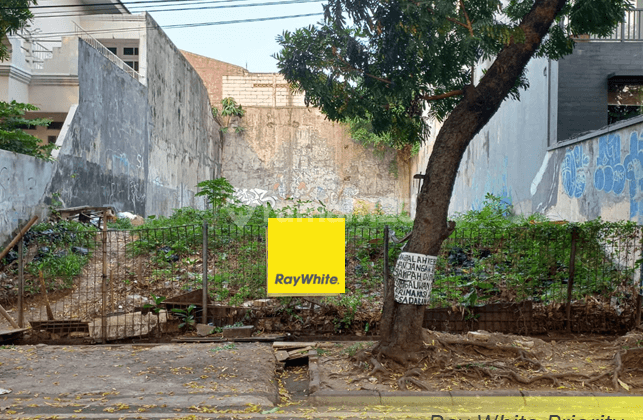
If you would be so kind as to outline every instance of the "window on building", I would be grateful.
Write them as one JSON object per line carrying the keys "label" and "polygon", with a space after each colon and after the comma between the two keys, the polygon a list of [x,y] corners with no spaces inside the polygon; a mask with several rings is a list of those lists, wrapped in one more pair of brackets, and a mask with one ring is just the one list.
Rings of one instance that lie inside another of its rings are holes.
{"label": "window on building", "polygon": [[107,47],[108,50],[114,54],[117,55],[117,47]]}
{"label": "window on building", "polygon": [[51,122],[47,128],[47,129],[52,130],[58,130],[62,129],[63,123],[64,122],[57,122],[53,121],[55,122]]}
{"label": "window on building", "polygon": [[139,69],[139,65],[138,61],[124,61],[125,64],[132,68],[136,71],[140,70]]}
{"label": "window on building", "polygon": [[643,114],[643,76],[614,76],[608,80],[608,124],[612,124],[619,121]]}
{"label": "window on building", "polygon": [[139,53],[138,48],[130,47],[125,47],[123,50],[123,54],[126,55],[139,55]]}
{"label": "window on building", "polygon": [[57,136],[48,136],[47,139],[49,144],[54,144],[56,142],[57,138]]}

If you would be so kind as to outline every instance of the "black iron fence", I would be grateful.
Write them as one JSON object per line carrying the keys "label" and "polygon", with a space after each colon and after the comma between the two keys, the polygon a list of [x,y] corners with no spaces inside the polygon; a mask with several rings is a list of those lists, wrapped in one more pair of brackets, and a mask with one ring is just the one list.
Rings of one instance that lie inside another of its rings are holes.
{"label": "black iron fence", "polygon": [[[0,299],[21,326],[29,322],[34,329],[55,338],[64,336],[103,341],[137,338],[178,330],[179,325],[207,321],[217,326],[239,321],[252,322],[269,331],[292,328],[302,331],[327,332],[375,330],[384,292],[384,278],[391,273],[407,232],[380,227],[346,227],[346,293],[337,297],[301,299],[279,298],[270,303],[266,299],[266,226],[203,223],[205,224],[152,229],[110,230],[54,228],[34,230],[21,242],[22,252],[13,252],[1,270],[5,290]],[[642,231],[639,227],[622,229],[546,224],[518,228],[460,229],[444,242],[437,262],[430,303],[425,314],[426,328],[457,331],[482,329],[522,333],[536,333],[557,330],[576,332],[615,332],[631,327],[640,317],[640,268]],[[270,323],[256,321],[262,316],[276,318]]]}

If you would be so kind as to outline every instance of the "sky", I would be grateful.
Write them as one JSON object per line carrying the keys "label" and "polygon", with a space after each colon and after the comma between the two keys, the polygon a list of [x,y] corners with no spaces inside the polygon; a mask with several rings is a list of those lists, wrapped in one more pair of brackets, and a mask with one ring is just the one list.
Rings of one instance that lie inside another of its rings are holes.
{"label": "sky", "polygon": [[[319,22],[323,16],[322,1],[304,0],[292,4],[292,0],[233,0],[168,2],[161,5],[135,5],[126,0],[122,2],[134,13],[148,11],[175,44],[180,49],[247,68],[251,72],[278,72],[277,61],[271,56],[279,51],[280,47],[275,38],[286,30],[291,31]],[[177,28],[165,28],[169,25],[212,23],[299,15],[318,14],[314,16],[273,20],[258,22],[236,23]],[[168,9],[203,7],[236,6],[228,8],[160,12],[154,10],[159,8]],[[290,4],[277,4],[286,1]],[[265,6],[249,6],[259,4]]]}

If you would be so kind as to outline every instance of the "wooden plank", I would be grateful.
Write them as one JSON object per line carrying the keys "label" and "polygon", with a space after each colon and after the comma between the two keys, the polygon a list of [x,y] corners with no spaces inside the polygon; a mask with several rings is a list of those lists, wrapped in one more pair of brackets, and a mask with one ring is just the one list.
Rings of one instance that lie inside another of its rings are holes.
{"label": "wooden plank", "polygon": [[276,352],[276,355],[275,355],[278,362],[283,362],[289,359],[290,356],[288,352],[284,350],[280,350]]}
{"label": "wooden plank", "polygon": [[314,346],[318,343],[312,342],[291,342],[275,341],[273,344],[273,348],[277,349],[290,349],[292,350],[310,346]]}
{"label": "wooden plank", "polygon": [[10,323],[13,327],[14,329],[18,329],[20,328],[19,326],[12,317],[8,314],[4,308],[0,305],[0,314],[2,314]]}
{"label": "wooden plank", "polygon": [[313,346],[308,346],[301,349],[299,349],[293,350],[288,352],[289,358],[288,356],[288,360],[299,359],[299,358],[308,357],[308,350],[312,350]]}

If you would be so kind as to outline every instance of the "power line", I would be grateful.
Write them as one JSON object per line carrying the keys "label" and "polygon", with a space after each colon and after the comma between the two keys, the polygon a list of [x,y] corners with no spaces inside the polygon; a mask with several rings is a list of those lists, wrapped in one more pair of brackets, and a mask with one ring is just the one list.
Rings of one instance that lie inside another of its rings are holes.
{"label": "power line", "polygon": [[[246,23],[267,21],[316,16],[322,16],[324,13],[312,13],[308,14],[282,16],[248,19],[224,21],[169,25],[162,26],[163,29],[174,29],[221,25],[241,23]],[[146,28],[150,29],[156,26],[142,26],[140,27],[121,28],[113,29],[91,30],[85,30],[84,32],[91,35],[97,35],[103,33],[113,33],[134,31]],[[57,38],[70,35],[76,35],[78,32],[73,31],[69,32],[47,33],[38,34],[38,36],[34,37],[34,40],[39,40],[49,38]]]}
{"label": "power line", "polygon": [[[198,3],[211,2],[214,0],[146,0],[142,1],[134,1],[128,2],[122,1],[121,4],[127,7],[131,6],[135,8],[146,7],[139,4],[170,3],[191,3],[189,2]],[[107,6],[116,6],[119,4],[117,3],[104,2],[106,3],[81,4],[51,5],[35,5],[28,7],[31,10],[50,9],[54,8],[56,9],[78,7],[84,7],[88,8],[100,6],[102,7]],[[25,7],[16,6],[18,7],[0,7],[3,10],[24,9]],[[218,0],[222,3],[233,2],[247,1],[249,0]]]}
{"label": "power line", "polygon": [[[151,13],[164,12],[191,11],[196,10],[228,9],[233,8],[260,7],[267,6],[276,6],[290,4],[295,4],[318,3],[325,1],[326,0],[286,0],[282,1],[259,3],[212,6],[206,6],[190,8],[174,8],[164,9],[144,10]],[[66,12],[62,12],[59,14],[49,14],[35,15],[36,18],[49,18],[81,16],[87,16],[101,13],[94,13],[74,12],[70,13]]]}

